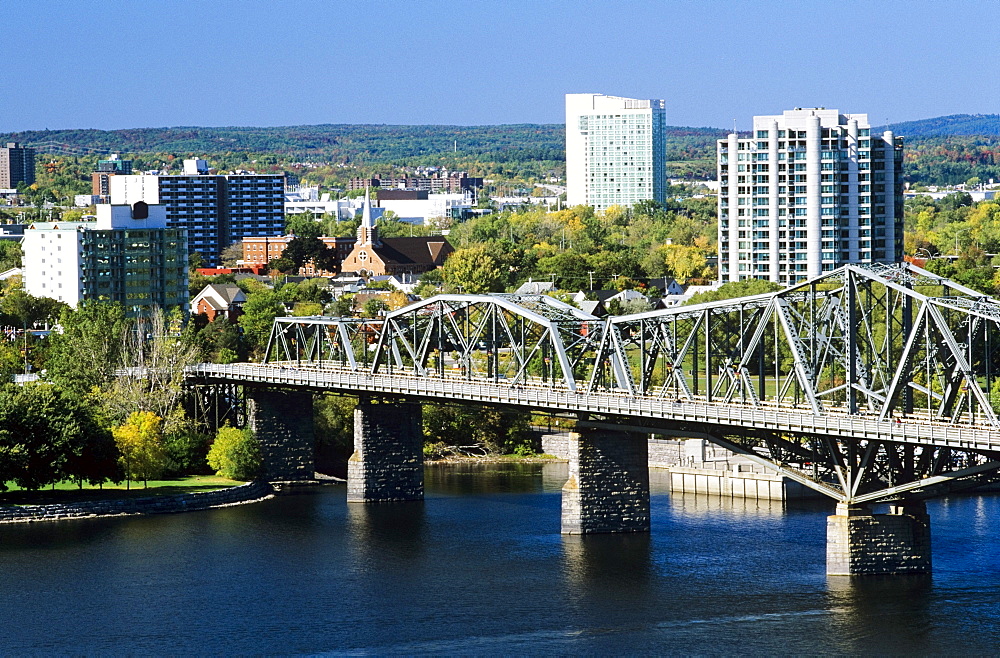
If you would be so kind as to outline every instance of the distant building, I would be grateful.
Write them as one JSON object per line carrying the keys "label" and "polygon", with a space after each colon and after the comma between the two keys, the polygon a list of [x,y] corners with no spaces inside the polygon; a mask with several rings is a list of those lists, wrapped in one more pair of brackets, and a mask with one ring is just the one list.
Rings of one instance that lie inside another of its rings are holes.
{"label": "distant building", "polygon": [[665,105],[663,100],[634,99],[598,94],[566,94],[566,153],[567,205],[589,205],[600,211],[614,205],[629,206],[640,201],[653,200],[662,203],[666,200],[666,178]]}
{"label": "distant building", "polygon": [[[291,235],[280,236],[257,236],[244,238],[242,242],[243,246],[243,264],[248,267],[266,266],[269,262],[281,257],[289,242],[297,236]],[[319,238],[328,249],[335,249],[338,264],[351,253],[355,243],[355,238],[349,237],[334,237],[324,236]],[[310,261],[300,268],[298,274],[302,276],[336,276],[339,272],[339,268],[333,271],[317,269]]]}
{"label": "distant building", "polygon": [[215,320],[220,315],[226,317],[229,322],[235,323],[242,312],[242,306],[246,301],[246,297],[241,288],[232,284],[208,284],[191,301],[191,313],[196,314],[205,314],[210,322]]}
{"label": "distant building", "polygon": [[23,243],[24,287],[32,295],[54,298],[75,307],[85,300],[105,299],[121,303],[129,316],[145,315],[155,306],[166,308],[178,307],[187,312],[189,303],[186,234],[184,229],[168,228],[165,209],[161,206],[150,206],[140,201],[131,206],[104,204],[98,206],[96,222],[53,222],[32,224],[25,232]]}
{"label": "distant building", "polygon": [[5,147],[0,147],[0,189],[12,189],[21,184],[30,185],[35,182],[35,153],[34,149],[20,146],[17,142],[8,142]]}
{"label": "distant building", "polygon": [[99,160],[95,169],[92,173],[92,194],[99,197],[98,202],[110,202],[110,185],[109,181],[110,177],[117,175],[128,175],[132,174],[132,160],[121,160],[117,154],[113,154],[107,159]]}
{"label": "distant building", "polygon": [[445,172],[440,175],[423,177],[383,178],[352,178],[349,185],[349,190],[362,190],[370,188],[380,188],[385,189],[394,188],[413,189],[434,192],[469,192],[474,193],[483,187],[484,182],[482,177],[470,177],[464,172]]}
{"label": "distant building", "polygon": [[393,212],[400,221],[416,224],[424,224],[431,220],[446,218],[457,218],[465,216],[466,212],[472,209],[473,204],[471,196],[466,193],[444,193],[436,194],[421,190],[381,189],[376,192],[380,208],[372,208],[373,220],[378,220],[377,212]]}
{"label": "distant building", "polygon": [[756,278],[787,285],[818,276],[846,264],[901,262],[903,254],[903,221],[902,140],[889,131],[872,136],[867,114],[840,114],[837,109],[799,108],[773,116],[754,116],[752,134],[743,138],[734,133],[718,141],[719,219],[718,248],[719,279],[724,282]]}
{"label": "distant building", "polygon": [[249,236],[281,236],[284,232],[284,175],[231,174],[211,175],[204,160],[185,160],[184,175],[115,175],[110,180],[111,202],[129,204],[142,200],[149,204],[162,204],[166,209],[168,227],[187,229],[190,251],[200,253],[208,267],[221,265],[221,253],[228,246]]}
{"label": "distant building", "polygon": [[366,198],[362,213],[362,219],[354,246],[349,255],[342,260],[341,272],[355,272],[362,276],[375,276],[405,274],[418,274],[438,268],[454,250],[444,237],[423,237],[380,238],[377,226],[372,216],[370,201]]}
{"label": "distant building", "polygon": [[355,198],[341,199],[332,199],[330,193],[319,194],[317,187],[302,187],[289,191],[286,186],[284,209],[286,215],[310,212],[319,220],[325,216],[335,217],[337,221],[349,221],[354,219],[360,211],[364,200]]}

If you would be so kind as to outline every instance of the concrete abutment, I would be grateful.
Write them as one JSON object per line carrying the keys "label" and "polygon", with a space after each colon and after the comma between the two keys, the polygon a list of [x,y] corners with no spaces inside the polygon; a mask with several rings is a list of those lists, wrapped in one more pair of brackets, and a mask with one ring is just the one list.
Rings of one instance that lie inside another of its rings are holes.
{"label": "concrete abutment", "polygon": [[563,534],[650,532],[650,500],[647,439],[645,435],[594,429],[583,429],[578,433],[571,433],[569,439],[569,477],[562,491],[562,513],[561,530]]}
{"label": "concrete abutment", "polygon": [[420,404],[393,402],[377,402],[361,399],[354,412],[354,452],[348,463],[347,501],[362,503],[423,500],[424,495],[423,469],[424,465]]}
{"label": "concrete abutment", "polygon": [[873,575],[929,573],[931,569],[931,547],[930,520],[923,502],[907,502],[891,506],[888,514],[873,514],[869,507],[838,504],[836,514],[828,516],[827,533],[827,575]]}

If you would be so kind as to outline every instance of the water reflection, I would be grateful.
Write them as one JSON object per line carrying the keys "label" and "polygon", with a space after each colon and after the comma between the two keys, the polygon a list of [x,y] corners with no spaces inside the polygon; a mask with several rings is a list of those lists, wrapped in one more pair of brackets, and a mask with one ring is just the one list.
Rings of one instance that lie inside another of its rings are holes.
{"label": "water reflection", "polygon": [[652,540],[649,534],[642,533],[628,535],[604,534],[562,536],[563,574],[566,602],[572,606],[577,629],[587,635],[617,633],[626,628],[633,628],[637,622],[637,611],[642,616],[648,615],[659,605],[656,600],[651,553]]}
{"label": "water reflection", "polygon": [[832,618],[833,631],[831,635],[837,642],[836,652],[851,654],[897,654],[903,649],[897,633],[887,632],[891,627],[895,632],[906,628],[906,646],[912,649],[931,646],[934,634],[935,621],[930,612],[930,597],[933,587],[932,575],[926,574],[919,575],[859,577],[827,576],[828,605]]}
{"label": "water reflection", "polygon": [[511,463],[482,463],[436,464],[425,467],[425,490],[430,493],[454,496],[473,494],[516,493],[528,493],[541,492],[544,483],[538,478],[539,464],[509,462]]}
{"label": "water reflection", "polygon": [[347,503],[347,528],[350,538],[349,544],[360,562],[365,568],[373,567],[388,560],[408,560],[418,557],[423,551],[426,529],[426,513],[424,500],[392,503]]}
{"label": "water reflection", "polygon": [[729,517],[738,516],[746,517],[751,516],[758,520],[766,518],[774,519],[784,515],[786,508],[786,502],[778,500],[757,499],[719,496],[689,493],[672,493],[669,497],[669,507],[672,514],[677,517],[694,517],[724,514]]}
{"label": "water reflection", "polygon": [[647,585],[652,572],[651,559],[651,537],[645,533],[625,534],[562,535],[563,571],[570,588],[585,588],[596,587],[604,590],[610,585],[627,590]]}

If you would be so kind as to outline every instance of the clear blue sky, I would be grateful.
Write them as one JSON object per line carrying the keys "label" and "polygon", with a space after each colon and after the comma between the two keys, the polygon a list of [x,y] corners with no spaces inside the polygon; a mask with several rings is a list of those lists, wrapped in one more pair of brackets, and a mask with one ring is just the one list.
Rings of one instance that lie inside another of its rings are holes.
{"label": "clear blue sky", "polygon": [[822,106],[869,115],[874,125],[957,113],[1000,113],[1000,55],[995,34],[1000,24],[1000,4],[994,1],[794,0],[785,1],[635,0],[626,2],[562,0],[340,2],[332,0],[61,0],[2,0],[0,10],[4,46],[0,82],[0,132],[35,129],[189,126],[267,126],[330,123],[446,124],[563,123],[565,93],[588,92],[665,99],[671,125],[748,128],[753,114],[771,114],[798,106]]}

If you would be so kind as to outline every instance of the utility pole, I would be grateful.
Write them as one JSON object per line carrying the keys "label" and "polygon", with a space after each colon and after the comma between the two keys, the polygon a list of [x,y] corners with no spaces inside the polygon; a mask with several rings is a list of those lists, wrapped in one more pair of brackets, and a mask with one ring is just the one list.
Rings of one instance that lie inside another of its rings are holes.
{"label": "utility pole", "polygon": [[589,289],[592,293],[593,289],[593,276],[595,272],[596,271],[588,271],[589,279]]}

